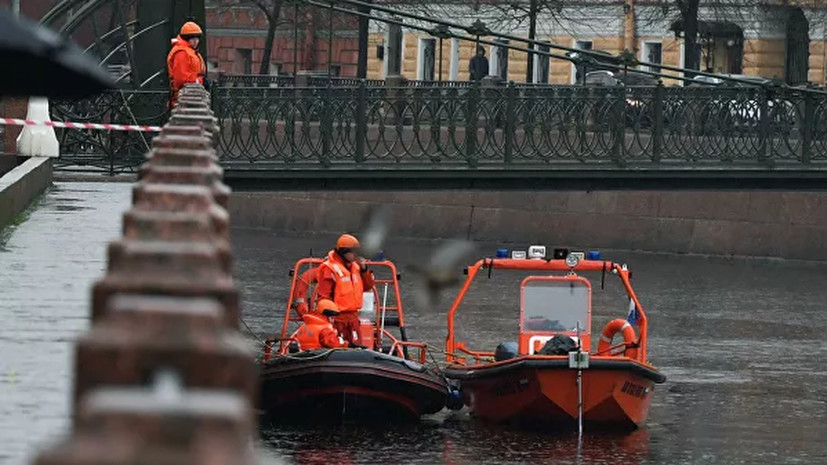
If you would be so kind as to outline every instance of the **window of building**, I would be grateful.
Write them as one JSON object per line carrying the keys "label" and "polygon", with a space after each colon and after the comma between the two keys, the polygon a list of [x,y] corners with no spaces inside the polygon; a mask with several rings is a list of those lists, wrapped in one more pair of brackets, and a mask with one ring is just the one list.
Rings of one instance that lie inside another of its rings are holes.
{"label": "window of building", "polygon": [[492,40],[496,44],[503,44],[501,45],[493,45],[491,48],[491,58],[489,70],[489,75],[498,77],[503,80],[508,80],[508,55],[509,49],[504,45],[508,45],[509,41],[504,39],[495,39]]}
{"label": "window of building", "polygon": [[419,42],[417,62],[417,79],[420,80],[433,81],[435,78],[435,69],[436,39],[432,38],[421,38]]}
{"label": "window of building", "polygon": [[236,72],[243,74],[248,75],[252,74],[252,49],[236,49]]}
{"label": "window of building", "polygon": [[[572,64],[571,69],[571,82],[574,83],[581,82],[584,77],[584,70]],[[590,40],[574,40],[572,47],[579,50],[593,50],[593,42]]]}
{"label": "window of building", "polygon": [[[538,55],[534,55],[534,65],[533,72],[534,70],[533,83],[547,84],[549,80],[549,59],[548,55]],[[550,51],[550,47],[545,43],[549,41],[543,41],[544,43],[537,45],[537,50],[547,53]]]}
{"label": "window of building", "polygon": [[[640,61],[656,64],[663,64],[662,58],[663,54],[663,46],[661,41],[643,41],[640,51]],[[652,66],[643,66],[642,69],[653,72],[660,72],[659,68]]]}

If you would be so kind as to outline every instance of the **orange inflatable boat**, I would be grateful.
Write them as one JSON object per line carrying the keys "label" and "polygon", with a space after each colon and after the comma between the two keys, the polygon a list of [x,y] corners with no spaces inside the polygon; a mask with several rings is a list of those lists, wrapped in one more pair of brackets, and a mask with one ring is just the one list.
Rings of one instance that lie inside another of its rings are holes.
{"label": "orange inflatable boat", "polygon": [[292,283],[280,337],[268,340],[261,362],[261,406],[271,421],[286,422],[309,420],[316,422],[351,420],[417,420],[422,415],[435,413],[444,408],[451,392],[447,381],[428,360],[426,343],[407,341],[399,283],[399,275],[394,264],[387,260],[367,262],[376,275],[374,288],[365,293],[360,314],[362,348],[302,348],[298,335],[303,313],[313,311],[312,289],[315,282],[315,272],[322,259],[306,258],[298,261],[291,271]]}

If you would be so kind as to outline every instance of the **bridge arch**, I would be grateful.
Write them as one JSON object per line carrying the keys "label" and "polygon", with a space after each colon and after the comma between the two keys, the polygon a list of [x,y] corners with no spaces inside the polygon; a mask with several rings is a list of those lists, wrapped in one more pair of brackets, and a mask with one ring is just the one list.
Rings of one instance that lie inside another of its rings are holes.
{"label": "bridge arch", "polygon": [[[204,24],[204,0],[61,0],[40,18],[42,23],[78,44],[89,54],[97,58],[101,66],[106,68],[122,88],[143,89],[165,89],[167,85],[165,66],[166,51],[169,47],[169,41],[181,23],[190,18]],[[206,51],[206,42],[202,47]]]}

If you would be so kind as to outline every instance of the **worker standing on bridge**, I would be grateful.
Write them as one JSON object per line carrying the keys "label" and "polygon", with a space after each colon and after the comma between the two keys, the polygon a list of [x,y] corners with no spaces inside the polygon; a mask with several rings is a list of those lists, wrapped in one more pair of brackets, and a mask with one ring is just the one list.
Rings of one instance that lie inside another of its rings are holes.
{"label": "worker standing on bridge", "polygon": [[362,306],[363,294],[366,290],[371,290],[374,285],[373,273],[367,269],[365,258],[357,256],[360,245],[359,241],[353,236],[349,234],[343,234],[338,239],[334,250],[330,251],[325,261],[320,265],[318,273],[318,282],[315,293],[316,302],[326,299],[334,301],[340,313],[334,320],[334,325],[344,340],[355,345],[361,345],[360,325],[359,312]]}
{"label": "worker standing on bridge", "polygon": [[167,57],[167,66],[170,85],[170,103],[168,107],[172,108],[177,100],[179,91],[187,84],[193,83],[204,84],[206,66],[203,58],[197,51],[203,33],[201,28],[195,22],[189,21],[183,25],[177,38],[172,39],[172,48]]}

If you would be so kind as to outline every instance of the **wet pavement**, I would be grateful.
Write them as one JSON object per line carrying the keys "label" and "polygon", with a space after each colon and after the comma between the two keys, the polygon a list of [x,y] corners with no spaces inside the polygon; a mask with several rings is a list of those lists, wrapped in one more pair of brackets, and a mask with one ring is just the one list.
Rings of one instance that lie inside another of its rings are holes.
{"label": "wet pavement", "polygon": [[[574,435],[539,431],[518,431],[473,421],[465,411],[437,414],[417,424],[366,428],[352,425],[319,427],[270,427],[262,430],[262,463],[331,464],[403,463],[432,464],[522,463],[727,464],[827,463],[827,342],[827,264],[617,253],[603,257],[627,263],[634,272],[634,285],[650,317],[649,359],[667,375],[668,381],[655,390],[647,426],[631,433],[611,434],[586,431],[581,444]],[[87,328],[89,286],[105,272],[105,244],[120,234],[120,215],[129,205],[130,184],[58,183],[28,219],[0,241],[0,311],[5,318],[0,340],[0,396],[3,400],[0,421],[0,463],[23,464],[34,448],[62,434],[67,426],[72,337]],[[293,261],[313,250],[317,256],[325,252],[332,237],[287,237],[263,231],[234,230],[233,237],[237,281],[243,295],[245,321],[259,337],[280,328]],[[491,350],[499,342],[515,339],[517,279],[502,272],[475,283],[457,322],[470,347]],[[434,245],[426,241],[400,241],[387,244],[386,253],[403,271],[403,294],[410,339],[424,339],[441,347],[445,336],[445,317],[453,292],[445,292],[441,304],[426,308],[409,297],[418,283],[405,268],[421,259]],[[609,319],[625,315],[617,284],[607,278],[606,290],[600,290],[599,277],[593,283],[595,332]],[[480,253],[491,254],[497,245],[481,244]]]}
{"label": "wet pavement", "polygon": [[0,233],[0,315],[4,316],[0,335],[0,443],[0,463],[19,464],[32,453],[35,446],[45,444],[61,435],[68,428],[69,400],[71,385],[72,342],[78,334],[88,329],[89,302],[91,283],[103,275],[106,263],[106,243],[121,235],[121,214],[129,207],[131,186],[123,183],[56,183],[26,220],[13,229]]}

